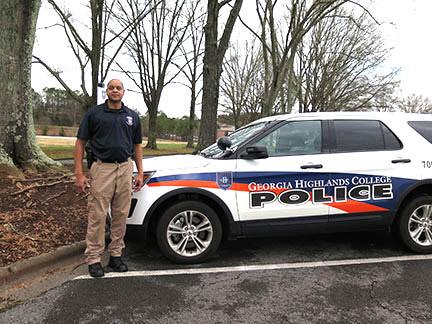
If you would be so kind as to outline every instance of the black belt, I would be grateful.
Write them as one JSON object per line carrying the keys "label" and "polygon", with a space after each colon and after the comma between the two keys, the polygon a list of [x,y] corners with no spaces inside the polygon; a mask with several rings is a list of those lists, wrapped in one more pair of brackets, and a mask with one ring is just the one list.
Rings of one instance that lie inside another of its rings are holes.
{"label": "black belt", "polygon": [[97,159],[103,163],[113,163],[120,164],[128,161],[129,158],[125,158],[127,159],[119,160],[114,160],[116,161],[109,160],[105,160]]}

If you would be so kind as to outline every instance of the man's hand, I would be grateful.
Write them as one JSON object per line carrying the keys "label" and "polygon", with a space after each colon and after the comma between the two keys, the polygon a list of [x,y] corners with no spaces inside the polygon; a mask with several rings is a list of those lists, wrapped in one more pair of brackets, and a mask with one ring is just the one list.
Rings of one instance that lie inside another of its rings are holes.
{"label": "man's hand", "polygon": [[87,194],[86,188],[90,188],[90,184],[87,178],[83,175],[79,175],[77,176],[76,177],[76,181],[75,186],[82,192]]}
{"label": "man's hand", "polygon": [[134,192],[136,192],[140,191],[142,187],[144,182],[144,178],[143,174],[139,174],[137,175],[136,175],[133,186],[134,186]]}

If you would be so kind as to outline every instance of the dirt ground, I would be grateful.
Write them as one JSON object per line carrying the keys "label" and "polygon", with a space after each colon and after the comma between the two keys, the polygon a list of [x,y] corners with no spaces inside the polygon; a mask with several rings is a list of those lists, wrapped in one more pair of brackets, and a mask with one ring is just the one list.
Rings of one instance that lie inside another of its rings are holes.
{"label": "dirt ground", "polygon": [[37,136],[37,141],[40,146],[73,146],[75,145],[76,137],[62,137],[54,136],[56,137],[46,136]]}
{"label": "dirt ground", "polygon": [[[70,137],[48,136],[37,136],[37,141],[40,146],[73,146],[75,145],[76,137]],[[186,145],[188,143],[186,142],[176,141],[161,139],[157,139],[158,144],[159,143],[169,143],[182,144]],[[147,137],[143,137],[143,145],[145,145],[147,141]]]}
{"label": "dirt ground", "polygon": [[[52,251],[61,246],[73,244],[84,239],[87,225],[87,197],[82,193],[77,192],[74,186],[75,179],[73,165],[69,165],[63,173],[52,173],[26,174],[24,179],[11,177],[0,173],[0,267],[44,253]],[[50,138],[38,136],[39,145],[71,145],[75,144],[75,138]],[[86,163],[82,168],[86,170]]]}
{"label": "dirt ground", "polygon": [[24,178],[16,178],[0,174],[0,267],[13,263],[17,261],[54,250],[58,247],[75,243],[85,238],[87,222],[87,197],[82,193],[78,193],[74,186],[75,179],[72,164],[64,172],[58,173],[49,172],[36,174],[26,174]]}

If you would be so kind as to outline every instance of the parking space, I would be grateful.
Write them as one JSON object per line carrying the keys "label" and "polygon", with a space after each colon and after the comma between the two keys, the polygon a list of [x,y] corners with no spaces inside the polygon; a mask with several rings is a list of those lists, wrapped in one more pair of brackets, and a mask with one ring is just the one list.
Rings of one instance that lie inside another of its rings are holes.
{"label": "parking space", "polygon": [[[370,232],[362,232],[331,234],[257,238],[240,239],[232,241],[224,241],[215,255],[206,262],[201,264],[190,266],[184,265],[179,268],[202,268],[249,266],[275,264],[317,263],[348,260],[379,259],[397,257],[411,257],[416,255],[407,250],[391,233],[384,231],[372,231]],[[153,240],[143,241],[139,232],[129,231],[127,238],[127,247],[126,252],[128,256],[131,270],[155,270],[176,269],[180,267],[168,261],[162,254]]]}
{"label": "parking space", "polygon": [[87,323],[91,322],[112,323],[269,323],[277,322],[290,323],[431,323],[432,285],[429,279],[432,263],[430,255],[412,255],[387,232],[363,233],[239,240],[225,243],[214,257],[204,264],[179,266],[171,263],[162,256],[154,243],[141,241],[138,236],[128,236],[125,258],[131,270],[126,277],[110,273],[103,279],[78,278],[31,301],[0,314],[0,323],[18,322],[23,323]]}

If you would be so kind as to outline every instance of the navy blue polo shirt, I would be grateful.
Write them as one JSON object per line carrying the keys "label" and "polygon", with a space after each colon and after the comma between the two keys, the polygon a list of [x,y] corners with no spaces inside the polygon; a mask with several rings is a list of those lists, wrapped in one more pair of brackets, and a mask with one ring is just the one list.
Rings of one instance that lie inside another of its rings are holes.
{"label": "navy blue polo shirt", "polygon": [[94,153],[95,157],[106,162],[125,161],[128,157],[132,157],[134,153],[133,149],[133,145],[142,143],[141,126],[140,120],[138,114],[134,111],[128,108],[122,103],[121,109],[110,109],[106,103],[91,108],[85,115],[79,128],[77,138],[84,140],[90,140],[90,147]]}

